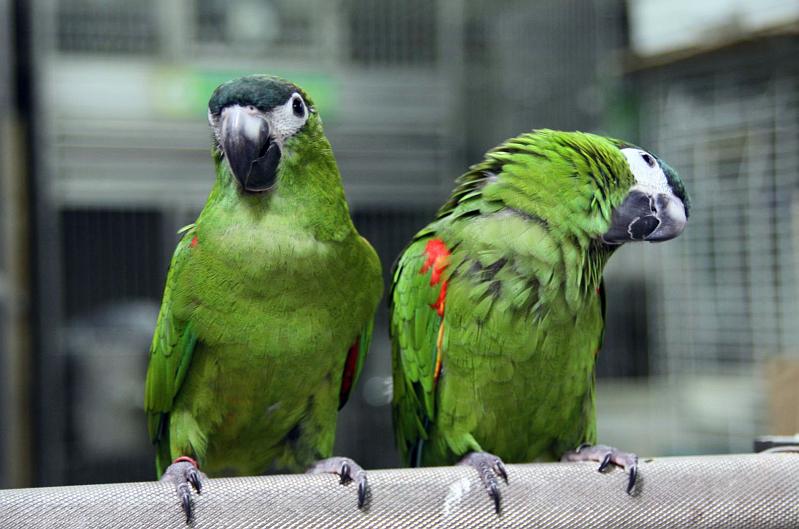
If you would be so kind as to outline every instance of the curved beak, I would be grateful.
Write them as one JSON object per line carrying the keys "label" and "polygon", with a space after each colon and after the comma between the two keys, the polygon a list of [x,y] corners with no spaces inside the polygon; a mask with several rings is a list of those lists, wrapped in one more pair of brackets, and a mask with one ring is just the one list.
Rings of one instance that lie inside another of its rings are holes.
{"label": "curved beak", "polygon": [[246,192],[259,192],[269,190],[275,183],[277,176],[277,169],[280,159],[280,150],[278,145],[271,140],[269,126],[263,115],[255,109],[238,105],[232,105],[223,109],[221,115],[221,143],[232,172]]}
{"label": "curved beak", "polygon": [[620,244],[630,241],[642,241],[659,242],[669,240],[681,234],[687,224],[687,217],[685,207],[681,199],[671,193],[651,193],[641,187],[634,187],[622,203],[613,210],[610,229],[602,236],[603,241],[610,244]]}

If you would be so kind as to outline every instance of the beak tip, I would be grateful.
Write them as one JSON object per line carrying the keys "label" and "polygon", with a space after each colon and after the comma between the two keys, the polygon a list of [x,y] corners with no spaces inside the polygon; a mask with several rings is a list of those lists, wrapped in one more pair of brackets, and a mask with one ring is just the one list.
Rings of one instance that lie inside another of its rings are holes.
{"label": "beak tip", "polygon": [[660,225],[650,235],[647,239],[653,242],[661,242],[675,238],[683,232],[687,224],[687,214],[683,203],[678,197],[669,195],[658,195],[657,200],[659,208],[659,217],[661,221]]}

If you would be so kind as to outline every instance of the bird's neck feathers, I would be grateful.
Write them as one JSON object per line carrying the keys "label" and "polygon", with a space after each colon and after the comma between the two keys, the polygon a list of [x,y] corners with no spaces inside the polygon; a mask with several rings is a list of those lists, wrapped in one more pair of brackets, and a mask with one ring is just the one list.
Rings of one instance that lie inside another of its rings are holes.
{"label": "bird's neck feathers", "polygon": [[487,155],[486,163],[502,165],[497,178],[487,184],[482,196],[489,201],[494,200],[532,216],[543,219],[551,226],[552,232],[563,237],[578,238],[587,241],[598,238],[609,229],[612,209],[622,202],[632,182],[632,176],[620,151],[608,139],[584,133],[567,133],[552,131],[540,131],[510,140]]}
{"label": "bird's neck feathers", "polygon": [[245,215],[250,221],[268,224],[277,219],[288,222],[293,227],[311,231],[318,240],[342,240],[355,231],[350,215],[337,165],[329,143],[323,135],[300,134],[286,141],[283,149],[276,183],[271,190],[258,193],[248,193],[241,189],[224,158],[215,151],[216,180],[205,208],[212,206],[229,211],[233,215]]}
{"label": "bird's neck feathers", "polygon": [[580,133],[558,133],[545,131],[512,139],[487,154],[486,159],[460,178],[458,186],[450,199],[439,212],[439,217],[466,217],[472,215],[490,216],[511,214],[537,226],[544,247],[560,248],[561,268],[582,291],[590,292],[599,287],[605,265],[615,248],[602,243],[600,237],[609,228],[612,209],[624,199],[624,186],[614,181],[615,175],[624,174],[623,160],[614,155],[615,147],[602,138]]}

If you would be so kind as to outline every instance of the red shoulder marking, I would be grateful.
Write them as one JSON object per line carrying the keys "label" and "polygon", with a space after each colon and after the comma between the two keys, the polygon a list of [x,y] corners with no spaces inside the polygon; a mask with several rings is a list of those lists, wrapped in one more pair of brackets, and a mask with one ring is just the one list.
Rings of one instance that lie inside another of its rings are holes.
{"label": "red shoulder marking", "polygon": [[198,240],[198,236],[196,235],[195,234],[190,243],[190,247],[193,248],[197,246],[199,241]]}
{"label": "red shoulder marking", "polygon": [[360,336],[358,337],[353,345],[349,349],[345,363],[341,381],[341,385],[339,399],[339,410],[347,403],[355,378],[359,355]]}
{"label": "red shoulder marking", "polygon": [[446,245],[441,239],[432,239],[427,242],[425,249],[426,259],[419,273],[423,274],[432,268],[430,283],[431,286],[438,284],[441,278],[442,272],[447,268],[451,254]]}
{"label": "red shoulder marking", "polygon": [[438,298],[431,306],[439,315],[443,317],[448,280],[441,281],[442,274],[449,264],[451,253],[444,242],[440,239],[435,238],[428,241],[425,248],[426,259],[419,273],[424,274],[432,269],[430,280],[430,285],[434,286],[441,282]]}
{"label": "red shoulder marking", "polygon": [[446,280],[442,282],[438,297],[435,303],[430,306],[437,312],[439,316],[443,317],[447,290],[448,282]]}
{"label": "red shoulder marking", "polygon": [[430,285],[432,287],[441,283],[436,301],[430,305],[442,319],[438,331],[436,342],[436,355],[434,369],[434,385],[438,383],[442,368],[443,360],[443,353],[444,323],[443,319],[448,285],[448,280],[442,280],[442,274],[448,266],[450,261],[451,253],[444,242],[440,239],[435,238],[428,241],[425,248],[426,259],[419,273],[424,274],[431,270]]}

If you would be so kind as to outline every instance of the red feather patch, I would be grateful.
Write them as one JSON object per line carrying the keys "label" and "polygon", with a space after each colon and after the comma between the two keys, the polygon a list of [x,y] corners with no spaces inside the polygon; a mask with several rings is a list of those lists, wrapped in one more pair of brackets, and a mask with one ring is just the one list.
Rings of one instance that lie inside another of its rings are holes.
{"label": "red feather patch", "polygon": [[443,241],[439,239],[431,239],[426,243],[425,252],[427,256],[425,262],[419,272],[423,274],[432,268],[432,272],[430,282],[431,286],[436,285],[440,280],[442,272],[445,270],[449,263],[449,259],[451,254]]}
{"label": "red feather patch", "polygon": [[[441,276],[443,272],[449,264],[451,253],[444,242],[439,239],[432,239],[427,242],[425,249],[426,259],[419,273],[423,274],[432,269],[430,281],[430,285],[434,286],[441,282]],[[437,300],[431,306],[439,315],[443,317],[448,282],[444,280],[441,286]]]}
{"label": "red feather patch", "polygon": [[350,348],[346,359],[342,376],[339,400],[339,409],[341,409],[347,401],[354,382],[359,356],[359,352],[360,338],[358,338]]}
{"label": "red feather patch", "polygon": [[435,309],[439,316],[443,317],[448,281],[445,280],[442,284],[437,300],[431,307],[431,308]]}
{"label": "red feather patch", "polygon": [[190,243],[190,247],[192,248],[196,247],[199,241],[197,235],[195,235],[192,239]]}

